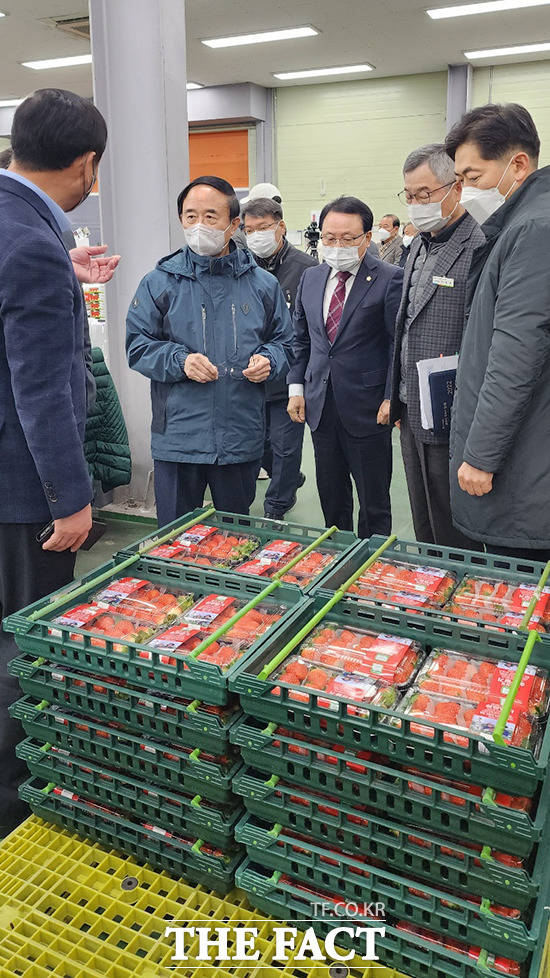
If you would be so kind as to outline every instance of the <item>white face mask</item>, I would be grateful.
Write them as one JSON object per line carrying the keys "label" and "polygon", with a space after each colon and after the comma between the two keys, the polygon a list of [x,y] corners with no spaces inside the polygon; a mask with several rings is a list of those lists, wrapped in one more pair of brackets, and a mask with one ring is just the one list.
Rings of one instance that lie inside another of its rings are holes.
{"label": "white face mask", "polygon": [[408,248],[414,239],[414,235],[404,234],[402,239],[403,241],[403,246]]}
{"label": "white face mask", "polygon": [[385,242],[391,237],[391,232],[384,228],[378,228],[378,238],[381,243]]}
{"label": "white face mask", "polygon": [[323,245],[323,258],[329,266],[338,271],[352,271],[360,262],[359,251],[358,247],[331,247]]}
{"label": "white face mask", "polygon": [[277,249],[279,243],[276,237],[276,231],[272,228],[253,232],[246,237],[247,247],[257,256],[263,258],[268,258],[272,256]]}
{"label": "white face mask", "polygon": [[475,187],[463,187],[462,192],[461,203],[471,216],[481,225],[504,203],[518,181],[515,181],[506,195],[502,194],[499,188],[513,160],[512,156],[496,187],[486,189]]}
{"label": "white face mask", "polygon": [[199,223],[183,229],[186,243],[191,250],[200,255],[205,256],[214,256],[219,255],[225,246],[225,234],[228,229],[222,230]]}
{"label": "white face mask", "polygon": [[458,200],[452,212],[447,216],[442,216],[442,204],[453,190],[452,186],[442,200],[443,201],[432,202],[424,204],[408,204],[407,208],[409,219],[419,231],[429,232],[432,231],[436,232],[444,228],[450,221],[456,210],[459,205]]}

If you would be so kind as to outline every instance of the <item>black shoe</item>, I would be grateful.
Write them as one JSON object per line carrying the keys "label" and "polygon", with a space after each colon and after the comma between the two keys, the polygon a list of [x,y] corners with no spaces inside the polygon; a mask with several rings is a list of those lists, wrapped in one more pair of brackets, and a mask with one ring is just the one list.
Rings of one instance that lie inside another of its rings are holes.
{"label": "black shoe", "polygon": [[278,521],[284,521],[284,513],[277,513],[273,511],[264,510],[264,518],[266,518]]}

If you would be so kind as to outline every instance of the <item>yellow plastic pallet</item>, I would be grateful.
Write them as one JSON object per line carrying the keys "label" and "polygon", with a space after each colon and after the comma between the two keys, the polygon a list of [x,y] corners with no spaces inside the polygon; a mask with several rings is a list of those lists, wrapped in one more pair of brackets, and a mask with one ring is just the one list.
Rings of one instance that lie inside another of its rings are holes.
{"label": "yellow plastic pallet", "polygon": [[[344,978],[403,978],[399,973],[376,964],[369,965],[357,958],[343,966],[300,961],[273,966],[273,921],[252,910],[242,891],[234,890],[224,901],[209,892],[149,869],[32,816],[0,844],[0,978],[197,978]],[[257,946],[261,958],[251,963],[201,964],[192,960],[198,943],[189,943],[190,962],[173,962],[173,940],[164,936],[166,926],[204,925],[206,921],[231,927],[244,924],[258,928]]]}

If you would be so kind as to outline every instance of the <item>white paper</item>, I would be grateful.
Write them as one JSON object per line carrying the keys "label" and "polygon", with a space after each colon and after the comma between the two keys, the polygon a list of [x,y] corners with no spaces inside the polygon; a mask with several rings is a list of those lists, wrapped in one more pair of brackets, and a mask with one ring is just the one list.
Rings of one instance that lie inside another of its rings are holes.
{"label": "white paper", "polygon": [[458,365],[458,354],[448,356],[425,359],[417,362],[417,367],[419,378],[419,385],[422,428],[429,430],[433,429],[433,414],[429,381],[429,377],[433,374],[439,373],[448,370],[457,369]]}

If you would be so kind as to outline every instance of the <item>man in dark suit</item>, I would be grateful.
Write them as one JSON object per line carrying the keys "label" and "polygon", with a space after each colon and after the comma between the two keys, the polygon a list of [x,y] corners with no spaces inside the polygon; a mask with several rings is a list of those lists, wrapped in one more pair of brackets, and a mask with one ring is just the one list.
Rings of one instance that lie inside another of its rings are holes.
{"label": "man in dark suit", "polygon": [[480,548],[452,525],[449,480],[449,435],[422,428],[417,362],[422,360],[457,354],[460,348],[464,326],[467,282],[473,251],[484,242],[484,235],[476,221],[460,206],[461,186],[455,176],[453,163],[442,144],[430,144],[412,152],[405,161],[403,198],[408,207],[410,219],[421,232],[413,239],[405,272],[402,303],[397,317],[392,390],[391,421],[400,423],[401,445],[416,538],[423,542],[470,549]]}
{"label": "man in dark suit", "polygon": [[392,466],[389,403],[395,320],[401,296],[403,270],[368,255],[373,218],[370,208],[356,197],[342,197],[325,206],[319,218],[324,264],[305,271],[298,290],[294,316],[294,364],[288,376],[289,390],[288,413],[296,423],[309,423],[314,444],[317,484],[326,524],[353,530],[353,498],[351,476],[355,482],[360,504],[358,531],[360,537],[368,537],[374,533],[389,534],[391,527],[390,485]]}
{"label": "man in dark suit", "polygon": [[[86,416],[84,341],[85,312],[82,293],[62,237],[69,225],[65,212],[73,209],[88,195],[94,183],[107,135],[104,119],[90,101],[63,90],[47,89],[35,92],[16,109],[12,131],[13,158],[9,170],[0,172],[0,619],[71,581],[77,550],[87,537],[91,526],[92,488],[82,446]],[[22,732],[20,726],[9,718],[6,707],[18,696],[17,683],[7,675],[7,663],[16,651],[12,639],[0,632],[0,836],[15,826],[28,810],[17,800],[17,783],[25,768],[14,756],[14,747]],[[52,522],[51,536],[42,544],[36,538]]]}

